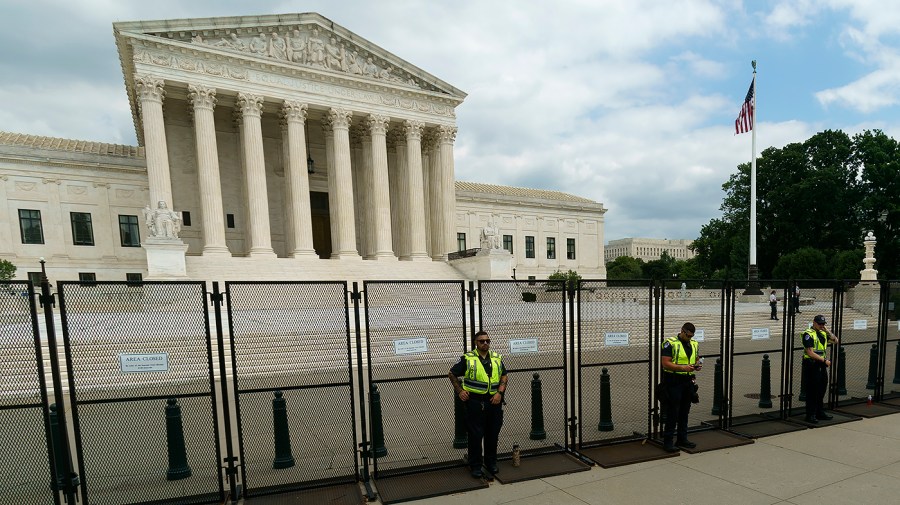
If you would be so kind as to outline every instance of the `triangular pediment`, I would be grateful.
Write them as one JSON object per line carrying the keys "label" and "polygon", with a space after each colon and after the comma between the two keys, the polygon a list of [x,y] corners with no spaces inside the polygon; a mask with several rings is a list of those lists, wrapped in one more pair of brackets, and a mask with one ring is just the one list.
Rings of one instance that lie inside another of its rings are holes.
{"label": "triangular pediment", "polygon": [[177,42],[179,45],[190,44],[191,49],[203,52],[223,52],[239,58],[300,67],[307,71],[315,71],[337,73],[349,78],[369,80],[385,85],[447,95],[463,101],[465,93],[419,68],[316,13],[299,14],[142,21],[113,23],[117,36],[129,34]]}

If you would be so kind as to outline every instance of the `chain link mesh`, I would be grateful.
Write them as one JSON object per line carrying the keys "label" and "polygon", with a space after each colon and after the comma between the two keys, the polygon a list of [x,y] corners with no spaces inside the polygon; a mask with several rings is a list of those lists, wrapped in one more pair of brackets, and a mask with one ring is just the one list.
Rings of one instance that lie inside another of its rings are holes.
{"label": "chain link mesh", "polygon": [[3,357],[0,369],[0,445],[3,449],[0,453],[0,501],[5,503],[36,504],[53,503],[50,487],[51,480],[46,426],[43,406],[42,389],[46,392],[43,374],[42,357],[47,351],[41,348],[35,319],[37,315],[34,305],[34,292],[29,282],[0,282],[0,351]]}
{"label": "chain link mesh", "polygon": [[887,284],[888,294],[887,301],[887,325],[886,329],[884,369],[884,396],[888,398],[900,396],[900,282],[892,281]]}
{"label": "chain link mesh", "polygon": [[[212,361],[205,288],[203,283],[59,282],[59,291],[68,369],[68,384],[74,400],[72,408],[83,490],[91,504],[112,504],[171,500],[180,503],[207,503],[221,499],[224,494],[219,474],[219,451],[215,420],[216,412],[211,369]],[[193,476],[180,480],[167,480],[166,404],[168,399],[175,399],[180,407],[187,460]],[[130,359],[141,361],[144,357],[165,358],[165,363],[142,369],[134,368]]]}
{"label": "chain link mesh", "polygon": [[[353,481],[356,477],[355,412],[350,371],[351,348],[347,315],[347,286],[345,282],[293,283],[226,283],[234,370],[239,412],[239,425],[246,494],[250,496],[272,488],[309,487],[321,481]],[[290,445],[279,448],[293,458],[294,464],[285,468],[275,468],[276,447],[272,440],[276,422],[274,401],[280,393],[284,402]]]}

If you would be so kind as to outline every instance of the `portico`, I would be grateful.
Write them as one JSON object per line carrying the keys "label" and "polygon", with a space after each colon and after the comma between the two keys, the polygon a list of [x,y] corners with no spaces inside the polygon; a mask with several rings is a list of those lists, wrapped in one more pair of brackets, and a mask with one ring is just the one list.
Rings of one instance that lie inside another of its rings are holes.
{"label": "portico", "polygon": [[[278,16],[133,22],[115,23],[114,28],[138,136],[146,149],[150,203],[162,202],[186,215],[181,237],[190,247],[187,254],[201,256],[392,261],[444,261],[456,247],[454,172],[455,107],[464,101],[465,94],[319,15],[310,13]],[[313,159],[311,172],[306,159]]]}

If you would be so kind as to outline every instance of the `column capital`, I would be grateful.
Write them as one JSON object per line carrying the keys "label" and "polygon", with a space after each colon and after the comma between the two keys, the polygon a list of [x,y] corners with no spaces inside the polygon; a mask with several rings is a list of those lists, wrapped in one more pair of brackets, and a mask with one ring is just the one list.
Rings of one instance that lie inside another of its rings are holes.
{"label": "column capital", "polygon": [[378,134],[385,135],[387,131],[390,118],[386,116],[374,114],[370,114],[366,119],[366,123],[369,129],[371,135]]}
{"label": "column capital", "polygon": [[458,130],[456,126],[448,125],[441,125],[436,128],[436,134],[438,138],[441,143],[451,143],[455,142],[456,135]]}
{"label": "column capital", "polygon": [[331,108],[328,113],[328,117],[330,118],[332,127],[336,129],[348,129],[351,123],[353,112],[342,108]]}
{"label": "column capital", "polygon": [[393,146],[397,147],[406,145],[406,136],[405,127],[399,127],[394,126],[388,128],[387,135],[387,141],[389,146]]}
{"label": "column capital", "polygon": [[264,99],[258,95],[247,93],[238,93],[238,106],[244,116],[254,116],[258,117],[262,115],[262,110]]}
{"label": "column capital", "polygon": [[156,76],[143,74],[141,75],[134,75],[137,92],[141,100],[150,100],[162,103],[165,93],[164,84],[164,80]]}
{"label": "column capital", "polygon": [[282,105],[281,114],[283,118],[290,122],[294,121],[305,122],[308,115],[308,105],[297,101],[287,100]]}
{"label": "column capital", "polygon": [[232,110],[232,122],[236,128],[240,128],[243,124],[243,115],[240,109],[236,108]]}
{"label": "column capital", "polygon": [[200,85],[188,84],[189,95],[189,99],[194,109],[200,108],[212,110],[217,103],[216,92],[216,88]]}
{"label": "column capital", "polygon": [[429,153],[433,151],[439,142],[437,133],[435,128],[425,128],[421,136],[421,143],[423,150]]}
{"label": "column capital", "polygon": [[404,123],[404,127],[406,135],[407,140],[421,140],[422,133],[424,128],[424,124],[422,121],[414,120],[406,120]]}

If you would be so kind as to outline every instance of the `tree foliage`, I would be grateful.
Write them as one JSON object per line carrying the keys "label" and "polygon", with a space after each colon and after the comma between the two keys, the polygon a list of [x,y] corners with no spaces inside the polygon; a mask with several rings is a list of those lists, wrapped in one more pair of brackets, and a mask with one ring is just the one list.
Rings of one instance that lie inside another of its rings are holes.
{"label": "tree foliage", "polygon": [[[878,130],[866,131],[851,137],[841,131],[827,130],[814,135],[804,142],[764,150],[757,161],[757,263],[761,278],[839,278],[855,272],[848,278],[857,278],[863,266],[859,252],[865,232],[872,229],[879,240],[876,249],[879,277],[896,278],[900,272],[900,146],[896,141]],[[750,163],[743,163],[723,186],[725,196],[721,206],[722,216],[704,225],[693,247],[697,255],[698,268],[706,278],[746,278],[749,261],[750,201]],[[822,253],[824,260],[811,253],[804,249],[813,249]],[[815,261],[808,265],[799,264],[800,259]],[[854,257],[860,262],[853,266]]]}
{"label": "tree foliage", "polygon": [[15,275],[17,268],[14,264],[6,260],[0,259],[0,281],[7,281],[12,280]]}
{"label": "tree foliage", "polygon": [[607,279],[620,280],[640,279],[643,275],[642,268],[644,264],[643,259],[627,256],[621,256],[606,264],[607,274]]}
{"label": "tree foliage", "polygon": [[558,290],[563,284],[570,290],[575,289],[582,278],[582,276],[575,271],[570,269],[566,272],[558,270],[548,276],[547,291],[553,291]]}

